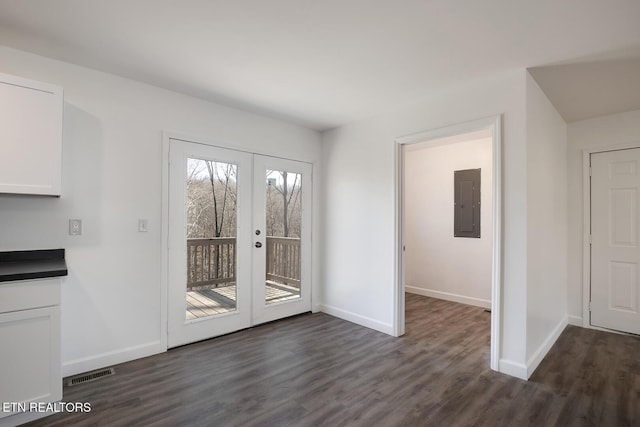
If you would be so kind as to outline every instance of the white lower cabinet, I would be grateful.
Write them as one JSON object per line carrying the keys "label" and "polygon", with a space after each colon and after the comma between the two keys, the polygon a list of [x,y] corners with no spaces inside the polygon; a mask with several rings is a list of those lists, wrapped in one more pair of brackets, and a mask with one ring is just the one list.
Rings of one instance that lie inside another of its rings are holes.
{"label": "white lower cabinet", "polygon": [[35,410],[34,404],[60,401],[62,397],[62,385],[60,335],[60,280],[56,278],[27,281],[20,281],[0,283],[0,406],[0,426],[17,425],[44,415],[41,411]]}

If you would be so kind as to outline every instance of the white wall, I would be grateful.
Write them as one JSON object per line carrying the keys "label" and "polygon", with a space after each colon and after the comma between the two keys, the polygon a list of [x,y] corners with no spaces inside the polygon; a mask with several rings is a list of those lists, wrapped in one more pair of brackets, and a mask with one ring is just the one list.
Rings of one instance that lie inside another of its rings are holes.
{"label": "white wall", "polygon": [[570,123],[568,127],[568,149],[567,153],[568,189],[568,285],[567,291],[569,322],[578,325],[583,325],[583,285],[582,281],[583,251],[583,149],[604,149],[622,145],[640,147],[640,110],[619,114],[606,116]]}
{"label": "white wall", "polygon": [[560,334],[566,325],[567,235],[567,208],[566,165],[567,127],[564,121],[532,77],[527,73],[526,89],[527,149],[527,357],[528,376],[532,373]]}
{"label": "white wall", "polygon": [[[414,148],[413,144],[406,147],[404,168],[405,176],[405,275],[406,291],[428,296],[490,308],[491,303],[492,253],[492,224],[492,137],[477,139],[425,148]],[[481,238],[457,238],[453,236],[454,171],[481,168],[481,211]]]}
{"label": "white wall", "polygon": [[445,126],[503,114],[503,289],[500,370],[521,376],[525,376],[526,314],[526,202],[525,70],[518,70],[475,81],[434,94],[430,102],[347,125],[323,134],[323,201],[324,209],[323,226],[325,240],[322,261],[324,311],[389,333],[393,332],[395,213],[395,138]]}
{"label": "white wall", "polygon": [[[115,76],[11,49],[0,47],[0,72],[61,85],[65,90],[63,157],[63,196],[59,198],[28,197],[0,195],[0,250],[66,247],[69,276],[63,280],[62,319],[62,358],[66,375],[162,351],[161,340],[161,151],[162,131],[171,131],[215,141],[227,146],[315,163],[314,195],[319,196],[319,134],[311,130],[214,104]],[[69,217],[83,219],[83,235],[71,237],[67,235]],[[137,218],[148,218],[149,233],[137,233]],[[315,263],[319,252],[315,239]],[[314,224],[314,234],[319,236],[318,228]]]}

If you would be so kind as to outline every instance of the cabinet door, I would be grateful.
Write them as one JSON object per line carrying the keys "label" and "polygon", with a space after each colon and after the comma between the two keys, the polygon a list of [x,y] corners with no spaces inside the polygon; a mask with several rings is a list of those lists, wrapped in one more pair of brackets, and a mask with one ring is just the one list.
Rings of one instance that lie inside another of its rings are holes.
{"label": "cabinet door", "polygon": [[[0,342],[2,346],[0,353],[0,402],[14,402],[18,403],[39,402],[52,402],[60,400],[62,396],[60,339],[60,310],[59,306],[50,307],[0,314]],[[0,412],[1,418],[12,414]]]}
{"label": "cabinet door", "polygon": [[61,188],[62,141],[62,124],[63,102],[62,89],[56,86],[11,76],[0,74],[0,193],[34,194],[60,196]]}

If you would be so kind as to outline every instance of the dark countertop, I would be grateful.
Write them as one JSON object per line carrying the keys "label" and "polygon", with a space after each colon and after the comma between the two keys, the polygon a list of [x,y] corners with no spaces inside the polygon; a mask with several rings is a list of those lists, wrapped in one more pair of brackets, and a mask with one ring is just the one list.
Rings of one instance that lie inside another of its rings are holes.
{"label": "dark countertop", "polygon": [[54,249],[52,250],[40,250],[20,251],[0,252],[0,282],[4,282],[20,280],[26,280],[66,276],[68,273],[65,260],[65,249]]}

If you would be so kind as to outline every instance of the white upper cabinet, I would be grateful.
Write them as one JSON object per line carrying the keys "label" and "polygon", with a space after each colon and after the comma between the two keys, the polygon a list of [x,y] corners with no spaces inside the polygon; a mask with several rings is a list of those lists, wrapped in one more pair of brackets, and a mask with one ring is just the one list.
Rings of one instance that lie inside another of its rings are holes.
{"label": "white upper cabinet", "polygon": [[61,192],[62,142],[63,92],[61,87],[25,79],[0,73],[0,193],[7,193],[60,196]]}

